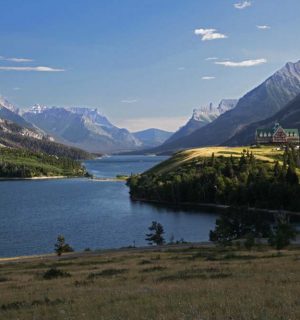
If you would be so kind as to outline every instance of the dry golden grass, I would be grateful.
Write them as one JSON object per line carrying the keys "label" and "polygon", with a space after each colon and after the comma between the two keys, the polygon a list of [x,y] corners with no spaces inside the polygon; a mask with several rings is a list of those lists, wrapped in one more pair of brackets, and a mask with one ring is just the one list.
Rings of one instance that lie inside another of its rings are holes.
{"label": "dry golden grass", "polygon": [[[0,320],[55,319],[124,319],[143,320],[157,319],[172,320],[177,319],[230,320],[259,320],[300,319],[300,248],[294,247],[279,254],[275,251],[265,248],[248,251],[208,247],[180,248],[167,247],[163,251],[159,249],[153,251],[133,250],[105,253],[74,254],[60,258],[48,257],[4,262],[0,264]],[[45,280],[42,275],[51,267],[55,267],[62,271],[70,274],[70,276]]]}
{"label": "dry golden grass", "polygon": [[283,155],[283,151],[279,150],[275,147],[268,146],[264,146],[260,148],[253,148],[249,149],[249,145],[248,147],[207,147],[190,149],[182,151],[177,153],[169,159],[163,162],[152,169],[150,171],[161,174],[170,171],[191,160],[198,157],[211,157],[214,152],[215,157],[221,156],[228,157],[240,157],[243,150],[248,150],[253,153],[256,159],[270,163],[274,163],[279,157]]}

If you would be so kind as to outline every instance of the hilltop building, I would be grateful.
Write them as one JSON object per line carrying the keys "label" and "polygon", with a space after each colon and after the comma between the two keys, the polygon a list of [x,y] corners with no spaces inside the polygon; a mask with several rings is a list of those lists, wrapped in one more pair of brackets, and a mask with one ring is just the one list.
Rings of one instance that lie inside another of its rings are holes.
{"label": "hilltop building", "polygon": [[258,129],[256,131],[256,143],[259,144],[299,144],[299,133],[298,129],[287,129],[282,127],[279,123],[275,123],[274,127],[270,128]]}

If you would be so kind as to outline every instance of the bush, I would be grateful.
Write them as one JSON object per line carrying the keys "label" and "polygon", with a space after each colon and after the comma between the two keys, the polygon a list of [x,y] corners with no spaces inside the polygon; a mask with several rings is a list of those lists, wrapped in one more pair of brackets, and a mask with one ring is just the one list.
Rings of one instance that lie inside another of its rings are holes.
{"label": "bush", "polygon": [[289,245],[291,240],[295,240],[297,233],[294,227],[288,223],[286,222],[279,222],[272,232],[271,230],[269,240],[269,244],[274,247],[278,250],[280,250]]}
{"label": "bush", "polygon": [[63,271],[54,267],[55,268],[51,268],[44,273],[43,278],[47,280],[55,279],[56,278],[67,277],[71,277],[70,273]]}

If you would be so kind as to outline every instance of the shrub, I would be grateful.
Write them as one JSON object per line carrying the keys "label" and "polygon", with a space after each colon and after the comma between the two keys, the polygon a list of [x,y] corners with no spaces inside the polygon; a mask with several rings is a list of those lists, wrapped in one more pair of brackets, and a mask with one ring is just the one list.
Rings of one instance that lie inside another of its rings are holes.
{"label": "shrub", "polygon": [[44,279],[49,280],[57,278],[66,277],[71,277],[70,273],[66,272],[56,268],[51,268],[45,272],[43,276]]}

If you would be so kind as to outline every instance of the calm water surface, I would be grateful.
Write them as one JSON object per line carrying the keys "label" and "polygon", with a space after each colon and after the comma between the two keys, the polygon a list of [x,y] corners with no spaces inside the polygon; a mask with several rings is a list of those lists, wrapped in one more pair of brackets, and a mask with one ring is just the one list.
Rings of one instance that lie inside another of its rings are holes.
{"label": "calm water surface", "polygon": [[[84,179],[68,179],[66,180],[19,181],[0,181],[0,256],[4,257],[52,252],[57,235],[62,233],[68,242],[77,250],[82,250],[88,247],[92,249],[103,248],[116,248],[132,245],[134,241],[137,246],[145,245],[145,235],[147,228],[153,220],[161,222],[165,228],[167,241],[173,233],[175,239],[183,238],[188,241],[203,241],[208,240],[208,233],[214,226],[216,215],[198,212],[177,210],[173,208],[159,207],[147,204],[136,203],[130,201],[126,185],[122,182],[100,182]],[[126,174],[142,172],[165,159],[164,157],[130,156],[115,156],[86,162],[86,166],[90,172],[99,177],[114,177],[118,174]]]}

